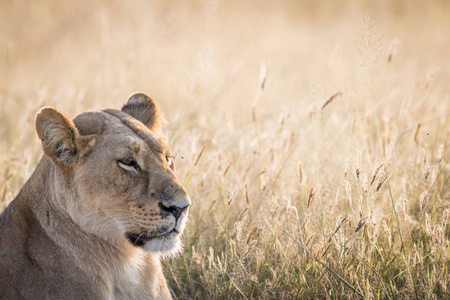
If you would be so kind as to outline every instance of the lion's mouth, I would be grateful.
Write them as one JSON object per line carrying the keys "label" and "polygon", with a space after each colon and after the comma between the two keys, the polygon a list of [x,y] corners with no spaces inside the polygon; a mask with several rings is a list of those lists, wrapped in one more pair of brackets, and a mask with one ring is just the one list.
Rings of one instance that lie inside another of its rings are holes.
{"label": "lion's mouth", "polygon": [[145,245],[146,243],[155,238],[166,236],[171,234],[175,234],[177,235],[180,233],[175,228],[168,232],[160,235],[150,236],[144,235],[146,234],[128,233],[126,234],[128,239],[134,246],[141,247]]}
{"label": "lion's mouth", "polygon": [[142,234],[128,233],[127,236],[128,240],[135,246],[141,247],[142,246],[146,243],[152,239],[153,238]]}

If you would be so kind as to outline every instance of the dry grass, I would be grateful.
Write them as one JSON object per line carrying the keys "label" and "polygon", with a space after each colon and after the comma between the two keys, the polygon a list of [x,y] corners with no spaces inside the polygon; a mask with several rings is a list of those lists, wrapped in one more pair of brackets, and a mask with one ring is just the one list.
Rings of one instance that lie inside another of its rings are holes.
{"label": "dry grass", "polygon": [[34,115],[41,105],[54,105],[72,117],[91,107],[119,107],[134,90],[146,91],[156,99],[168,121],[167,133],[176,157],[178,172],[193,200],[183,255],[164,262],[167,279],[178,299],[198,299],[385,298],[446,298],[450,292],[449,264],[450,172],[450,108],[449,89],[450,71],[448,30],[450,7],[446,1],[413,2],[406,1],[227,1],[78,1],[74,5],[51,0],[35,2],[17,0],[0,2],[0,102],[0,211],[10,202],[30,175],[42,153],[33,128]]}

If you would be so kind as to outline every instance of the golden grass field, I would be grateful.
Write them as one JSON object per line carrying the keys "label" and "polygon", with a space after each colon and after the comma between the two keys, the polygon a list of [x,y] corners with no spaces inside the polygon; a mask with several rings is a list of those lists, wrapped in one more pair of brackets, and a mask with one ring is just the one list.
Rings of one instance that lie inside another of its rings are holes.
{"label": "golden grass field", "polygon": [[450,292],[450,33],[450,3],[446,1],[350,1],[236,1],[201,0],[189,1],[52,1],[0,1],[0,212],[15,197],[36,166],[42,152],[34,127],[34,116],[40,107],[50,104],[72,117],[90,108],[119,108],[133,91],[145,91],[157,101],[167,122],[165,132],[176,157],[177,170],[193,201],[190,211],[190,222],[184,238],[185,251],[177,257],[164,260],[163,265],[170,286],[178,299],[311,299],[318,298],[359,299],[448,299]]}

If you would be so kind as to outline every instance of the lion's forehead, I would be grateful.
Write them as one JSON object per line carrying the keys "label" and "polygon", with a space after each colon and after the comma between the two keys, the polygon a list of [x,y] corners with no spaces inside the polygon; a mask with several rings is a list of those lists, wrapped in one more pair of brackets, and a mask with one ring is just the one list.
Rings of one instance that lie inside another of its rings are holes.
{"label": "lion's forehead", "polygon": [[[152,152],[164,153],[168,147],[161,136],[153,132],[143,124],[129,115],[121,111],[112,109],[107,109],[105,110],[89,111],[79,115],[73,120],[82,135],[94,134],[102,136],[112,136],[116,139],[125,138],[124,141],[140,140],[144,143],[140,143],[143,147],[148,146]],[[133,146],[130,142],[129,146]]]}
{"label": "lion's forehead", "polygon": [[107,128],[116,132],[124,134],[131,134],[136,137],[145,142],[149,146],[151,150],[156,152],[163,153],[166,147],[167,147],[161,137],[153,132],[143,124],[139,121],[135,119],[127,114],[117,110],[108,109],[103,111],[104,113],[108,115],[108,119],[112,124]]}

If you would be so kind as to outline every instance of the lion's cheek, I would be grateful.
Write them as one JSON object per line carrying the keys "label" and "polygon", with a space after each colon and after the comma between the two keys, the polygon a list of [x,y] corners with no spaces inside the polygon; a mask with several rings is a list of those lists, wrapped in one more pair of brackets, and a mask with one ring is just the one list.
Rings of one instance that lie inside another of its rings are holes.
{"label": "lion's cheek", "polygon": [[89,198],[89,201],[97,202],[99,198],[102,201],[107,200],[111,205],[115,202],[119,202],[123,203],[123,198],[131,199],[135,199],[142,189],[139,181],[119,173],[117,174],[104,174],[96,172],[83,172],[86,174],[90,174],[77,180],[77,185],[79,190],[82,191],[84,198]]}

